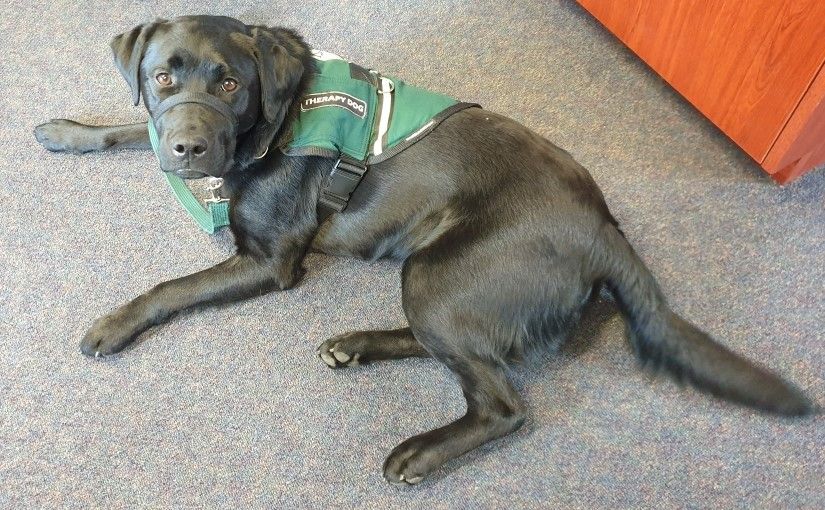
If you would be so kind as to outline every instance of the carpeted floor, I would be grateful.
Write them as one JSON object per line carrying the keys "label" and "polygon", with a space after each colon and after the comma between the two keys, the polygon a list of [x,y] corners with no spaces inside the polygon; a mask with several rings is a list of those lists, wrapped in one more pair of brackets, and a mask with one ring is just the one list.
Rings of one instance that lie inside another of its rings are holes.
{"label": "carpeted floor", "polygon": [[447,370],[427,359],[396,362],[332,372],[315,357],[314,348],[327,337],[346,330],[402,326],[398,266],[312,256],[301,287],[229,307],[185,315],[148,334],[124,355],[98,362],[80,355],[77,343],[93,319],[161,281],[212,265],[232,253],[228,233],[210,237],[198,231],[165,188],[151,153],[131,152],[81,156],[48,154],[33,140],[32,127],[54,116],[95,123],[144,120],[145,112],[130,105],[128,90],[110,61],[109,38],[145,20],[197,11],[299,28],[313,45],[514,117],[567,149],[593,173],[625,231],[660,280],[675,309],[731,346],[794,380],[822,405],[825,400],[825,262],[825,172],[819,171],[781,189],[572,1],[482,2],[468,0],[340,2],[55,1],[40,3],[16,0],[0,11],[0,112],[0,207],[0,508],[74,507],[131,508],[143,507],[572,508],[612,507],[815,508],[825,507],[825,421],[777,419],[722,403],[639,370],[625,342],[622,322],[609,300],[594,304],[567,349],[515,374],[531,412],[521,431],[452,463],[416,488],[395,488],[381,478],[382,458],[404,438],[455,419],[465,410],[459,388]]}

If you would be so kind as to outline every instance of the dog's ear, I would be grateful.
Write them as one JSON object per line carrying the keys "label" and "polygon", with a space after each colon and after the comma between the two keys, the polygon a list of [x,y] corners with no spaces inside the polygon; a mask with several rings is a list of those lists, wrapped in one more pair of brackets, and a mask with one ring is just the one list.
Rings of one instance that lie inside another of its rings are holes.
{"label": "dog's ear", "polygon": [[283,126],[290,112],[290,108],[313,75],[314,67],[310,49],[297,33],[289,29],[276,27],[249,26],[246,34],[236,33],[231,35],[234,41],[248,50],[256,65],[259,77],[260,91],[260,113],[255,124],[236,153],[236,159],[240,161],[246,160],[251,162],[253,158],[265,153],[278,133],[282,131]]}
{"label": "dog's ear", "polygon": [[251,30],[253,41],[253,51],[258,69],[261,91],[261,105],[262,113],[267,122],[275,126],[280,126],[283,121],[296,93],[305,71],[302,61],[308,57],[308,49],[298,35],[288,29],[255,27]]}
{"label": "dog's ear", "polygon": [[110,43],[113,54],[114,60],[121,74],[131,89],[134,105],[138,105],[140,100],[140,66],[147,44],[159,25],[166,20],[159,19],[154,22],[139,25],[129,31],[114,37]]}

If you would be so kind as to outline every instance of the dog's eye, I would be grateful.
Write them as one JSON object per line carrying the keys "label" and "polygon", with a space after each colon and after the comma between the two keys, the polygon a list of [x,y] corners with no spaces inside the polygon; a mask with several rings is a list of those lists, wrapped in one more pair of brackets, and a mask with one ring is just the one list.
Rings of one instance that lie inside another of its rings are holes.
{"label": "dog's eye", "polygon": [[163,73],[158,73],[156,76],[156,80],[159,84],[163,86],[167,86],[171,85],[172,81],[172,79],[169,73],[161,72]]}
{"label": "dog's eye", "polygon": [[238,87],[238,82],[235,80],[231,78],[226,78],[222,83],[221,88],[226,92],[231,92],[235,91]]}

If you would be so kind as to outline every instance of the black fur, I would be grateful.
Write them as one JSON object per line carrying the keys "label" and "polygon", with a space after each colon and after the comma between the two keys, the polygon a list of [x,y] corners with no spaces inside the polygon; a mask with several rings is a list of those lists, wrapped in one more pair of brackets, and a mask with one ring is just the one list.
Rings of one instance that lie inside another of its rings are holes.
{"label": "black fur", "polygon": [[[372,167],[344,213],[334,214],[320,224],[316,210],[319,192],[333,162],[321,157],[286,157],[277,148],[288,136],[298,99],[314,74],[309,49],[296,32],[280,28],[249,27],[226,17],[188,17],[144,25],[112,41],[117,63],[136,96],[140,90],[149,111],[171,93],[205,90],[228,102],[242,121],[237,135],[217,146],[210,143],[207,166],[201,163],[181,168],[161,165],[165,171],[223,174],[231,201],[231,226],[238,252],[221,264],[187,277],[163,283],[94,323],[80,346],[87,355],[108,355],[122,350],[146,329],[192,307],[239,300],[294,286],[304,274],[300,264],[308,249],[371,260],[389,256],[402,261],[403,308],[410,327],[388,332],[356,332],[329,339],[318,348],[321,358],[332,367],[410,356],[433,356],[457,375],[467,401],[467,414],[452,424],[407,440],[391,452],[384,465],[384,476],[392,483],[416,483],[445,462],[492,439],[516,430],[525,421],[525,406],[506,378],[507,364],[531,348],[560,340],[575,322],[585,301],[604,283],[615,294],[628,321],[632,345],[640,358],[707,392],[760,409],[788,416],[811,413],[812,404],[792,385],[726,349],[670,310],[654,279],[622,235],[593,179],[569,154],[514,121],[481,109],[468,109],[451,116],[423,140],[393,158]],[[95,127],[59,120],[37,127],[36,136],[50,150],[84,151],[128,147],[148,148],[145,126]],[[162,146],[185,125],[217,141],[228,133],[222,121],[199,105],[179,105],[161,126]],[[174,90],[156,88],[151,71],[178,53],[195,59],[177,70]],[[243,87],[230,96],[219,91],[214,69],[232,74]]]}

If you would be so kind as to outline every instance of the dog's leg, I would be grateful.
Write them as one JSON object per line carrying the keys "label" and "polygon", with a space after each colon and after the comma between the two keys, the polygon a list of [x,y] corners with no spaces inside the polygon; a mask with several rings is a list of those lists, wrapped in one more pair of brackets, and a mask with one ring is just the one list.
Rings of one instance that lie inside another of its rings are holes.
{"label": "dog's leg", "polygon": [[82,153],[96,151],[122,149],[151,149],[146,122],[114,126],[91,126],[64,119],[55,119],[49,122],[37,126],[34,131],[35,137],[48,151]]}
{"label": "dog's leg", "polygon": [[235,255],[213,267],[194,274],[159,284],[151,290],[96,321],[81,342],[81,352],[91,356],[111,354],[120,351],[133,341],[138,335],[152,326],[162,323],[177,312],[196,306],[231,302],[262,295],[273,290],[282,290],[293,286],[303,274],[300,264],[300,256],[296,255],[277,262],[255,258],[245,255]]}
{"label": "dog's leg", "polygon": [[503,368],[487,361],[464,358],[459,359],[446,357],[443,361],[454,371],[460,380],[467,403],[467,412],[463,417],[448,425],[408,439],[394,449],[384,463],[384,476],[389,482],[414,484],[446,462],[487,442],[513,432],[521,426],[525,418],[525,410],[521,399],[506,378]]}
{"label": "dog's leg", "polygon": [[348,367],[379,360],[400,359],[410,357],[429,357],[430,355],[416,339],[409,327],[386,331],[361,331],[342,334],[329,339],[319,346],[318,353],[322,360],[331,368]]}

